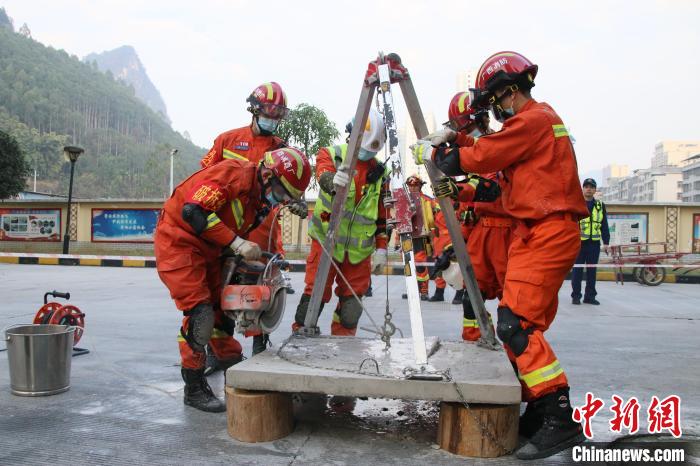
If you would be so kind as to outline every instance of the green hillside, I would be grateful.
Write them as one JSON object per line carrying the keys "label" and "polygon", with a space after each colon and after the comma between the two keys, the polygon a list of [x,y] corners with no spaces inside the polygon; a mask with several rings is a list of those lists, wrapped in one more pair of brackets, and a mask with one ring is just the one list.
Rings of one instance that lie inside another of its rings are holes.
{"label": "green hillside", "polygon": [[32,169],[37,169],[37,191],[63,194],[67,192],[69,164],[62,159],[63,144],[81,145],[86,150],[76,166],[75,195],[82,197],[122,197],[129,198],[162,197],[168,192],[170,149],[177,148],[175,171],[176,183],[197,169],[199,159],[207,150],[196,146],[171,129],[166,121],[135,97],[133,88],[129,87],[62,50],[56,50],[16,33],[5,27],[0,27],[0,129],[16,137]]}

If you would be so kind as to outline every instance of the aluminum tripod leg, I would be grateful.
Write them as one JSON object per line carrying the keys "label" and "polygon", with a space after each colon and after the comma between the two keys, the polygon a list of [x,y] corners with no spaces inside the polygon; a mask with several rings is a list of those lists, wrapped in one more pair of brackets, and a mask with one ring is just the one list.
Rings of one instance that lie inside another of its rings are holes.
{"label": "aluminum tripod leg", "polygon": [[409,312],[414,353],[417,366],[425,366],[427,363],[427,351],[425,343],[425,338],[420,305],[420,299],[418,285],[416,279],[416,275],[415,256],[412,247],[412,239],[410,234],[402,234],[400,239],[404,261],[405,275]]}
{"label": "aluminum tripod leg", "polygon": [[[369,85],[363,85],[349,141],[347,155],[340,169],[350,174],[354,173],[361,141],[374,94],[375,86]],[[304,327],[300,331],[306,335],[317,335],[319,331],[317,326],[319,311],[331,264],[332,257],[324,253],[320,259],[304,323]],[[326,251],[333,255],[335,249],[336,239],[349,186],[336,186],[327,234],[323,244]]]}
{"label": "aluminum tripod leg", "polygon": [[[495,349],[500,347],[496,339],[493,326],[485,307],[475,276],[472,264],[466,248],[451,200],[447,198],[438,199],[440,207],[443,213],[453,246],[475,315],[479,324],[481,336],[480,344]],[[418,138],[424,137],[429,133],[411,80],[408,78],[400,81],[400,87],[415,131]],[[443,175],[431,161],[427,159],[424,164],[433,185]]]}

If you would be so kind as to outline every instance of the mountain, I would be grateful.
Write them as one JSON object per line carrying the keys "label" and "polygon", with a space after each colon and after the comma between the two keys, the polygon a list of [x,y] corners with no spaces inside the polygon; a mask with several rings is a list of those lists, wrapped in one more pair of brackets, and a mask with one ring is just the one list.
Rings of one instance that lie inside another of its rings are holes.
{"label": "mountain", "polygon": [[115,78],[133,86],[136,96],[153,110],[157,113],[162,114],[165,119],[170,123],[165,103],[157,89],[150,79],[134,48],[130,46],[126,45],[115,49],[97,54],[96,53],[90,54],[83,58],[83,62],[90,63],[95,62],[100,70],[104,72],[109,71]]}
{"label": "mountain", "polygon": [[10,29],[8,30],[13,31],[14,31],[14,29],[12,21],[7,14],[4,8],[0,6],[0,28]]}
{"label": "mountain", "polygon": [[0,27],[0,130],[11,134],[18,142],[25,156],[37,174],[37,189],[48,193],[63,194],[67,193],[70,164],[63,160],[62,147],[68,144],[83,146],[85,151],[76,164],[75,196],[87,198],[140,198],[168,196],[170,152],[175,147],[180,151],[175,158],[175,182],[181,180],[199,168],[198,161],[207,150],[196,146],[170,127],[164,119],[135,96],[135,88],[111,77],[109,72],[103,73],[92,64],[82,63],[79,58],[64,51],[45,46],[6,27]]}

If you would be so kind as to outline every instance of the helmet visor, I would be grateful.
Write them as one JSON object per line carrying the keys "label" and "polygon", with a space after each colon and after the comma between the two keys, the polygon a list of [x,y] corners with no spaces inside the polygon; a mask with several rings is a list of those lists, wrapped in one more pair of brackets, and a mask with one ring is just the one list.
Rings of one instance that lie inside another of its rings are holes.
{"label": "helmet visor", "polygon": [[257,108],[260,113],[266,117],[274,119],[283,119],[288,115],[289,109],[282,105],[278,105],[270,103],[258,103]]}
{"label": "helmet visor", "polygon": [[282,178],[278,178],[276,177],[271,179],[271,188],[273,196],[281,203],[285,204],[292,201],[297,199],[285,188],[284,184],[285,180]]}

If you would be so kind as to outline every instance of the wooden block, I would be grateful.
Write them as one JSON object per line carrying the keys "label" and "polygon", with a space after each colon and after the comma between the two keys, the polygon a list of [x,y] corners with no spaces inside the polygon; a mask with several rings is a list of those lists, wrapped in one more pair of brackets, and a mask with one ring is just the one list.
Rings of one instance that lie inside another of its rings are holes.
{"label": "wooden block", "polygon": [[[518,439],[519,405],[470,404],[469,410],[463,404],[452,402],[442,402],[440,411],[437,442],[442,449],[458,455],[483,458],[498,457],[509,453],[517,447]],[[479,424],[483,425],[492,436],[484,434]],[[493,441],[494,437],[500,445]]]}
{"label": "wooden block", "polygon": [[227,386],[225,387],[226,399],[228,432],[230,436],[239,441],[252,443],[273,441],[289,435],[294,429],[292,394],[288,393],[264,391],[253,391],[238,389]]}

